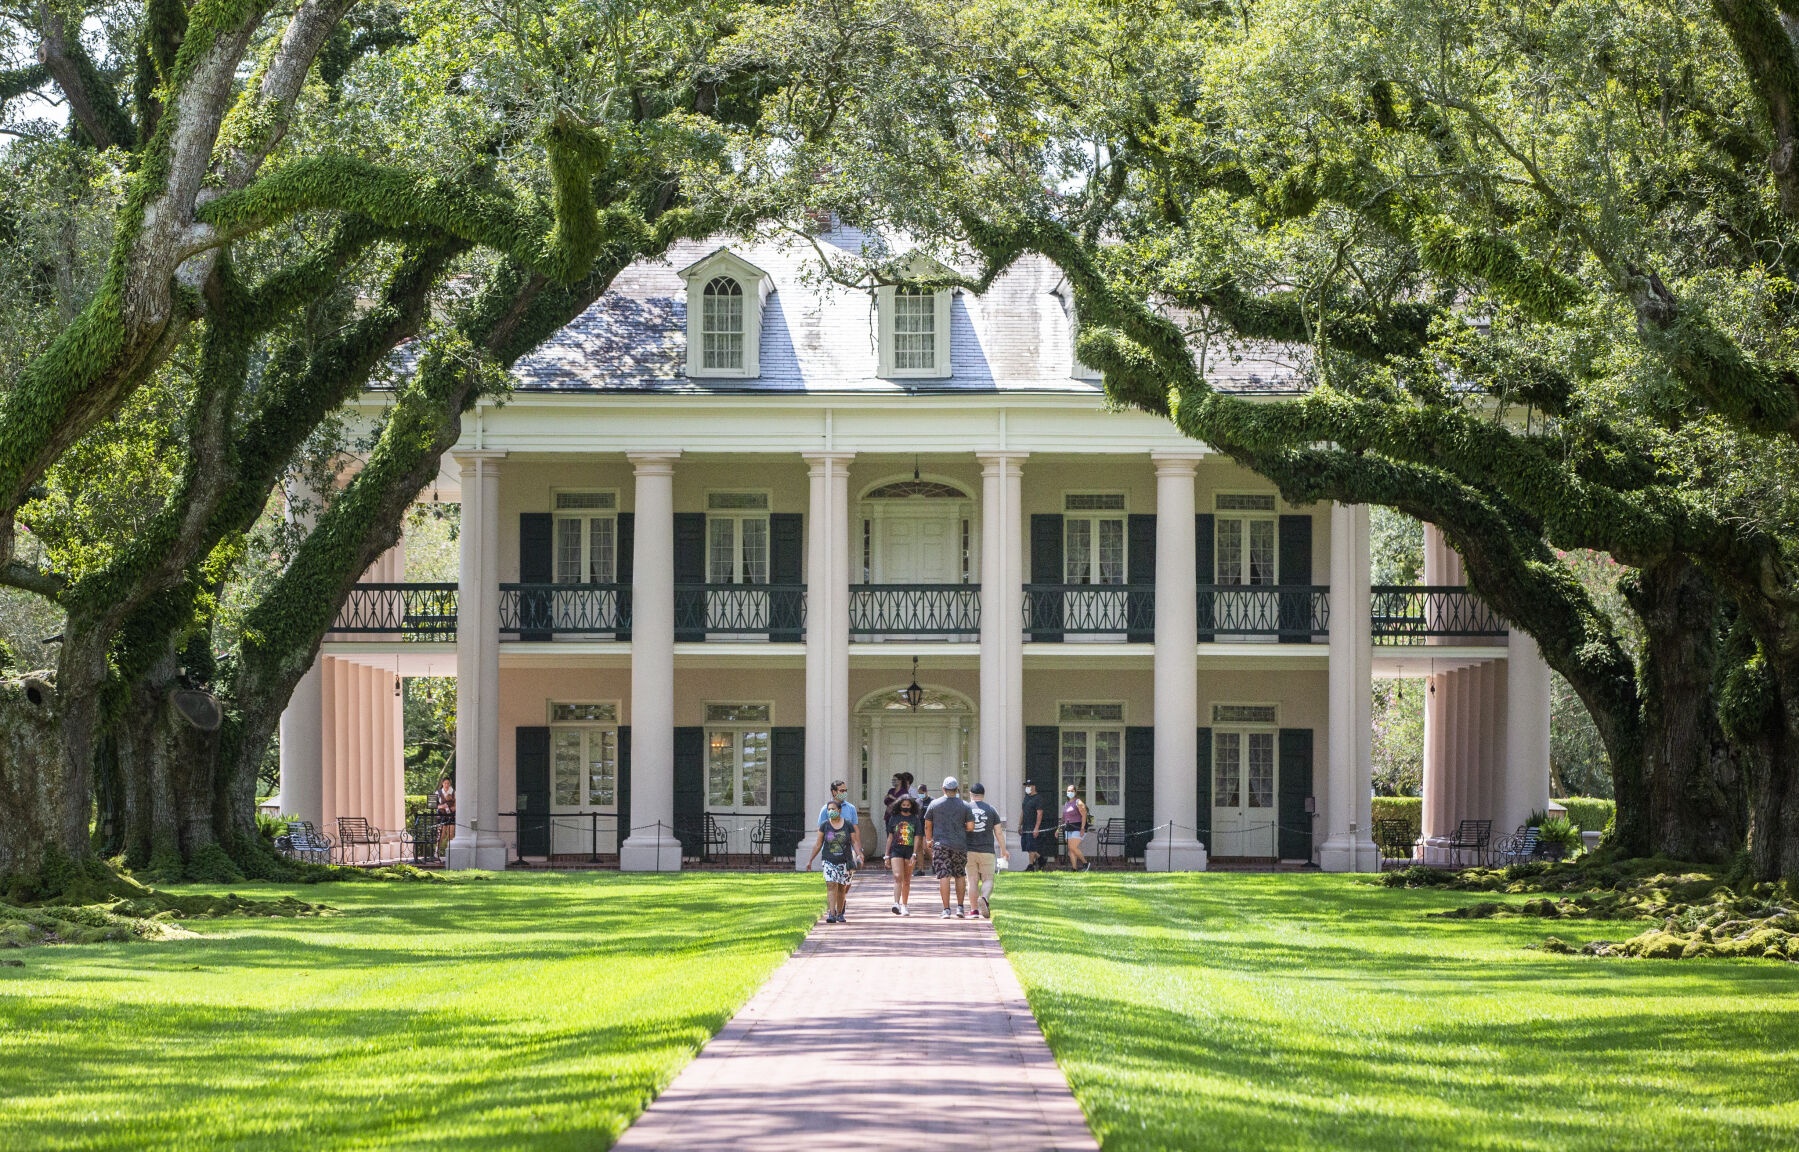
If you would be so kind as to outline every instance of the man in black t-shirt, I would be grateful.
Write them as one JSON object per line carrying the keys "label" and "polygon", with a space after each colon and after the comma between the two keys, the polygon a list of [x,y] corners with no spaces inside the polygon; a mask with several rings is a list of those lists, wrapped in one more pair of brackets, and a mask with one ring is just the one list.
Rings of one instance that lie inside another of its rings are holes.
{"label": "man in black t-shirt", "polygon": [[1042,855],[1038,846],[1038,839],[1043,830],[1045,822],[1045,802],[1038,792],[1034,781],[1028,780],[1024,784],[1026,796],[1019,823],[1021,847],[1031,858],[1024,871],[1040,868],[1042,863]]}

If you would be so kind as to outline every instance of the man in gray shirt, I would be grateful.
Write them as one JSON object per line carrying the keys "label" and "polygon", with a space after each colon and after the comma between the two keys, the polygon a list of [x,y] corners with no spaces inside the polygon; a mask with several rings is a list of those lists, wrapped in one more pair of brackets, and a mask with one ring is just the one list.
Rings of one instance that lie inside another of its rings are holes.
{"label": "man in gray shirt", "polygon": [[975,916],[991,918],[990,900],[997,869],[996,860],[1007,858],[1003,817],[985,800],[983,784],[976,782],[970,788],[971,821],[968,835],[967,874],[968,885],[973,899]]}
{"label": "man in gray shirt", "polygon": [[968,832],[972,823],[972,813],[968,804],[958,796],[959,783],[953,776],[943,781],[943,795],[931,803],[925,812],[924,825],[925,838],[932,845],[931,860],[934,875],[938,878],[943,909],[940,918],[952,917],[951,890],[953,879],[956,899],[952,915],[965,919]]}

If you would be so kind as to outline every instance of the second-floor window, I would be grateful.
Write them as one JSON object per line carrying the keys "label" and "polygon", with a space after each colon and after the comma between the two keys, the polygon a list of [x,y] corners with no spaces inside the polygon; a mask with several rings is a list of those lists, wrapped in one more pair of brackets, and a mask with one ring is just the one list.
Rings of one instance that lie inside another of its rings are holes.
{"label": "second-floor window", "polygon": [[744,363],[744,297],[742,288],[735,278],[720,275],[710,280],[703,289],[701,327],[703,364],[706,369],[740,370]]}
{"label": "second-floor window", "polygon": [[766,493],[728,492],[710,494],[708,498],[707,541],[707,581],[713,584],[767,584],[769,576],[769,498]]}
{"label": "second-floor window", "polygon": [[1220,494],[1216,497],[1215,542],[1216,583],[1220,585],[1271,585],[1277,582],[1277,523],[1273,494]]}
{"label": "second-floor window", "polygon": [[1064,550],[1065,584],[1124,584],[1126,569],[1125,497],[1120,493],[1070,493],[1065,496]]}
{"label": "second-floor window", "polygon": [[555,497],[555,582],[561,584],[610,584],[615,582],[617,545],[616,494],[611,492],[556,492]]}

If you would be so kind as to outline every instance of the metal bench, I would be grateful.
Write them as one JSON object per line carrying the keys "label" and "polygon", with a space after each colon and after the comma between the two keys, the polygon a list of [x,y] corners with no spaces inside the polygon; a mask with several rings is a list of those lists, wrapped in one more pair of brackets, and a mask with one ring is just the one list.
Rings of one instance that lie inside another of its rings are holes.
{"label": "metal bench", "polygon": [[714,817],[711,813],[706,813],[704,819],[702,859],[728,863],[729,843],[727,830]]}
{"label": "metal bench", "polygon": [[1502,840],[1498,845],[1497,854],[1502,865],[1525,863],[1539,858],[1542,854],[1538,827],[1533,826],[1527,827],[1521,826],[1515,834]]}
{"label": "metal bench", "polygon": [[416,814],[408,831],[402,833],[402,842],[411,845],[413,863],[422,863],[439,859],[439,849],[441,824],[437,816],[429,811]]}
{"label": "metal bench", "polygon": [[1112,817],[1107,820],[1097,834],[1098,851],[1095,855],[1096,859],[1104,860],[1109,857],[1115,857],[1121,865],[1126,857],[1126,827],[1123,817]]}
{"label": "metal bench", "polygon": [[1488,861],[1490,853],[1492,820],[1469,820],[1465,819],[1459,822],[1456,832],[1446,847],[1451,853],[1456,867],[1467,867],[1467,858],[1471,855],[1477,864],[1485,865]]}
{"label": "metal bench", "polygon": [[286,821],[287,834],[280,839],[286,841],[285,850],[296,859],[328,864],[335,846],[329,837],[319,832],[310,821]]}
{"label": "metal bench", "polygon": [[[354,849],[359,847],[372,848],[372,861],[378,861],[383,840],[383,831],[370,825],[366,818],[357,816],[339,816],[337,820],[337,842],[342,857],[354,856]],[[340,862],[353,863],[349,858]]]}
{"label": "metal bench", "polygon": [[1410,821],[1391,818],[1374,820],[1373,838],[1379,854],[1378,867],[1383,871],[1388,861],[1403,861],[1409,864],[1413,858],[1416,841]]}

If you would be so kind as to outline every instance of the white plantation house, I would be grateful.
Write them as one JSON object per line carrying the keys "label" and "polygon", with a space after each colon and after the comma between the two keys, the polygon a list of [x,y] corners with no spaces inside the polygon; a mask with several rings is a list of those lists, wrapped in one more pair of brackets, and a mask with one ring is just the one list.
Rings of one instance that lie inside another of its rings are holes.
{"label": "white plantation house", "polygon": [[[1464,819],[1508,831],[1548,800],[1548,672],[1535,646],[1464,590],[1457,556],[1428,532],[1425,587],[1371,588],[1367,508],[1286,505],[1269,484],[1148,415],[1107,410],[1098,378],[1074,360],[1069,292],[1051,265],[1022,261],[984,292],[900,287],[870,293],[819,283],[811,245],[716,240],[631,268],[587,313],[518,367],[515,395],[474,413],[434,495],[462,502],[460,579],[453,585],[405,585],[399,548],[368,574],[287,710],[281,732],[283,809],[320,823],[355,814],[391,831],[402,824],[398,675],[456,675],[458,820],[449,866],[499,868],[514,860],[613,860],[625,869],[664,869],[722,854],[792,855],[837,777],[866,814],[898,772],[981,781],[1004,814],[1016,815],[1027,777],[1050,799],[1075,786],[1116,851],[1156,869],[1205,869],[1209,860],[1313,861],[1330,870],[1370,870],[1371,678],[1426,677],[1425,853],[1443,855]],[[1293,372],[1273,354],[1258,360],[1213,355],[1206,371],[1219,387],[1271,394],[1295,387]],[[843,228],[815,237],[820,246],[858,247],[861,235]]]}

